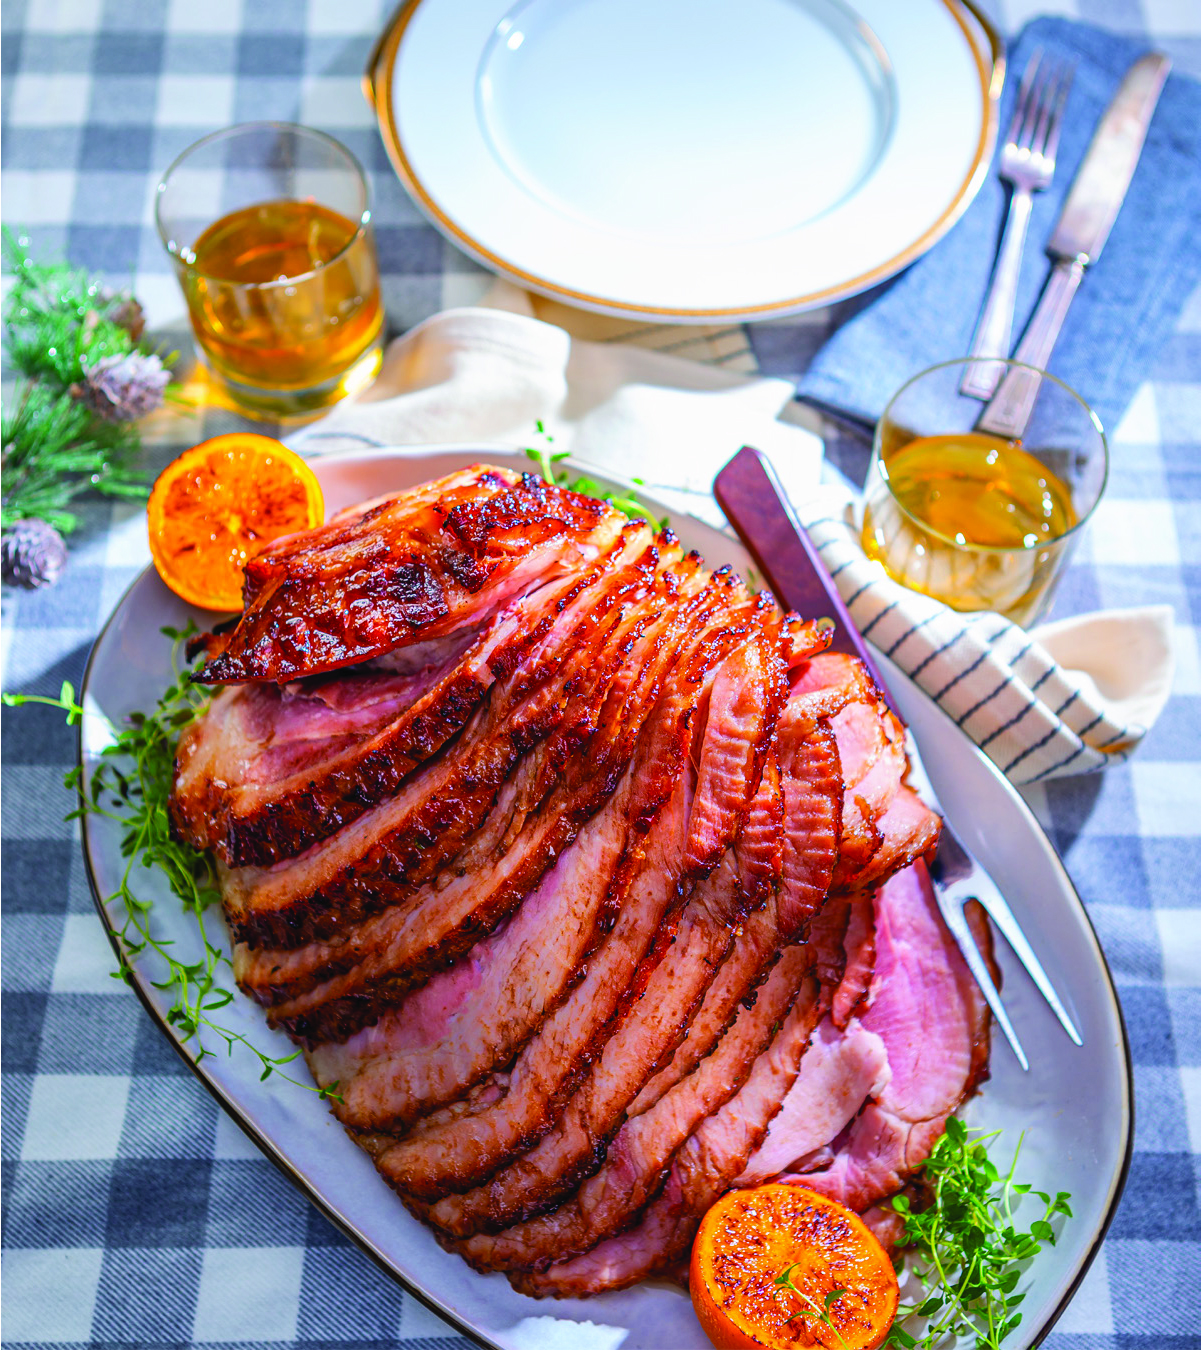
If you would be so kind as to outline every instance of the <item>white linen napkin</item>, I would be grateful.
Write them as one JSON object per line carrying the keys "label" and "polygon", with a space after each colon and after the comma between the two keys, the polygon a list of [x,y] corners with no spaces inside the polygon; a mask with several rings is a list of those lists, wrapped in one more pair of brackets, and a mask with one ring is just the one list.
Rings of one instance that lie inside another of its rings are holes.
{"label": "white linen napkin", "polygon": [[847,487],[820,483],[822,442],[802,425],[790,382],[749,376],[636,345],[593,342],[514,310],[522,294],[509,288],[498,295],[509,308],[460,308],[435,315],[390,344],[379,378],[370,388],[289,439],[293,447],[310,455],[373,446],[487,444],[523,447],[537,442],[536,422],[554,439],[552,448],[622,477],[643,479],[648,492],[715,525],[725,525],[710,490],[717,471],[745,443],[769,454],[863,633],[938,702],[1017,785],[1098,769],[1130,755],[1164,706],[1172,678],[1171,610],[1165,606],[1073,617],[1027,631],[992,613],[964,615],[894,583],[859,547],[854,495]]}

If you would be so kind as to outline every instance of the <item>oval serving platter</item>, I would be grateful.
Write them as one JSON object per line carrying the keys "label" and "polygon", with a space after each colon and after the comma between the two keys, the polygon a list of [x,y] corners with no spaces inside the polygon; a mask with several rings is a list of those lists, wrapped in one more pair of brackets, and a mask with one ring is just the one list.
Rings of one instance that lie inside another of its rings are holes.
{"label": "oval serving platter", "polygon": [[[1014,788],[931,701],[882,658],[886,677],[916,738],[948,818],[997,879],[1084,1034],[1084,1049],[1073,1046],[999,941],[1007,1005],[1032,1059],[1032,1071],[1023,1075],[1002,1041],[994,1046],[991,1078],[964,1113],[971,1124],[1002,1129],[1011,1148],[1025,1130],[1021,1175],[1040,1189],[1071,1191],[1075,1217],[1025,1276],[1024,1325],[1010,1344],[1017,1350],[1040,1343],[1071,1297],[1101,1242],[1120,1194],[1130,1153],[1132,1125],[1131,1070],[1121,1012],[1103,953],[1070,880],[1037,821]],[[152,982],[163,977],[153,960],[140,958],[132,985],[156,1024],[234,1121],[326,1215],[405,1288],[482,1345],[501,1350],[541,1350],[555,1344],[585,1350],[702,1350],[707,1345],[685,1293],[655,1281],[594,1299],[538,1302],[515,1293],[501,1275],[480,1276],[438,1246],[430,1232],[411,1217],[316,1095],[273,1078],[263,1083],[250,1055],[210,1056],[199,1064],[166,1020],[168,1001]],[[127,713],[153,704],[171,678],[169,644],[160,627],[213,621],[170,594],[150,567],[128,589],[96,641],[84,676],[79,754],[86,775]],[[515,452],[483,446],[376,451],[313,461],[331,512],[389,491],[401,490],[481,459],[525,470],[529,461]],[[89,882],[109,939],[116,946],[114,918],[101,899],[115,891],[124,867],[117,826],[89,814],[83,821],[83,847]],[[699,549],[710,564],[749,568],[748,556],[731,537],[643,496],[649,508],[666,513],[686,546]],[[145,873],[138,886],[155,902],[154,921],[182,957],[199,952],[198,934],[160,878]],[[224,1023],[276,1056],[293,1049],[282,1033],[269,1032],[258,1007],[238,996],[220,1013]],[[602,481],[631,489],[589,468]]]}
{"label": "oval serving platter", "polygon": [[585,309],[634,319],[684,322],[768,318],[826,304],[884,280],[925,252],[957,220],[979,187],[991,159],[1004,66],[1001,39],[969,0],[740,0],[604,0],[404,0],[375,48],[363,80],[387,151],[406,189],[431,222],[474,259],[530,289]]}

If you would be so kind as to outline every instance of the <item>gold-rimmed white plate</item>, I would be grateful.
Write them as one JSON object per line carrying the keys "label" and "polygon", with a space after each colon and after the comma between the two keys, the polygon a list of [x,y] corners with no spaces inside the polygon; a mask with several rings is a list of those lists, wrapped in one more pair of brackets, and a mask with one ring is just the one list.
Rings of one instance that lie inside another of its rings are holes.
{"label": "gold-rimmed white plate", "polygon": [[[955,829],[996,878],[1084,1034],[1084,1048],[1071,1044],[1004,944],[998,943],[1008,1009],[1031,1056],[1031,1073],[1023,1074],[1002,1043],[995,1047],[990,1079],[964,1112],[972,1125],[1003,1129],[1010,1148],[1025,1130],[1021,1177],[1042,1190],[1070,1190],[1075,1217],[1022,1277],[1024,1324],[1007,1342],[1007,1350],[1026,1350],[1040,1342],[1067,1305],[1100,1245],[1121,1193],[1132,1141],[1132,1077],[1122,1016],[1106,962],[1081,902],[1048,839],[1014,787],[925,694],[882,659],[888,683],[922,750],[932,783]],[[132,986],[156,1024],[214,1097],[271,1161],[391,1276],[483,1346],[505,1350],[706,1350],[708,1343],[683,1291],[659,1280],[590,1300],[538,1301],[516,1293],[500,1274],[479,1275],[438,1245],[431,1232],[413,1218],[315,1094],[273,1078],[262,1083],[257,1061],[240,1051],[195,1061],[195,1043],[184,1044],[165,1016],[171,997],[154,984],[166,971],[149,953],[138,958]],[[148,567],[127,591],[96,641],[83,680],[80,761],[89,778],[112,732],[131,712],[151,707],[173,677],[162,625],[211,624],[214,617],[186,607]],[[481,460],[528,469],[525,455],[494,447],[445,446],[371,451],[313,460],[330,512],[391,491],[399,491]],[[90,814],[83,822],[84,861],[104,927],[113,942],[120,916],[102,900],[114,892],[126,867],[119,824]],[[194,920],[183,914],[159,874],[137,871],[136,892],[155,901],[154,927],[180,960],[199,960],[201,950]],[[699,549],[713,567],[727,562],[746,574],[751,559],[731,537],[642,493],[649,509],[666,515],[686,547]],[[239,995],[215,1016],[274,1056],[293,1049],[282,1032],[268,1032],[262,1010]],[[578,466],[604,483],[633,490],[590,466]],[[226,946],[219,920],[212,918],[209,938]]]}
{"label": "gold-rimmed white plate", "polygon": [[962,0],[605,0],[405,0],[375,50],[364,82],[393,164],[417,204],[448,237],[481,263],[540,293],[590,310],[637,319],[685,322],[767,318],[826,304],[883,280],[922,254],[958,219],[982,181],[992,154],[1003,63],[999,42]]}

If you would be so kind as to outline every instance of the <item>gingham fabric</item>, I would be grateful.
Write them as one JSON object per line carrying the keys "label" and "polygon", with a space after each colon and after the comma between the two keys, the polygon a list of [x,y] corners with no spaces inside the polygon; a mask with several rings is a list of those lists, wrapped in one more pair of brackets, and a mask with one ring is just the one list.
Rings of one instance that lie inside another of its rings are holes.
{"label": "gingham fabric", "polygon": [[[55,712],[31,708],[3,711],[3,1340],[9,1345],[266,1347],[460,1346],[467,1344],[394,1285],[308,1205],[221,1115],[122,985],[109,978],[110,954],[94,914],[60,778],[74,755],[74,737]],[[1177,686],[1163,717],[1132,762],[1095,777],[1043,784],[1030,792],[1096,923],[1120,987],[1132,1042],[1137,1100],[1135,1151],[1126,1195],[1099,1259],[1047,1344],[1059,1350],[1184,1350],[1199,1343],[1199,658],[1199,298],[1195,295],[1115,437],[1111,486],[1061,591],[1056,613],[1164,601],[1177,614]],[[5,0],[3,7],[3,219],[27,229],[38,257],[60,254],[135,287],[159,329],[179,328],[183,309],[148,218],[156,175],[196,137],[234,121],[267,116],[299,120],[330,130],[358,154],[373,175],[385,301],[395,330],[481,293],[488,279],[422,222],[391,173],[359,91],[359,73],[385,14],[372,0]],[[65,678],[78,684],[95,631],[146,558],[140,513],[123,506],[89,504],[65,580],[50,592],[4,595],[0,647],[6,689],[54,693]],[[1047,6],[1154,39],[1185,72],[1199,74],[1198,7],[1188,0],[1084,0]],[[798,375],[830,327],[829,313],[751,328],[748,344],[765,372]],[[149,430],[149,470],[188,445],[241,424],[229,414],[205,410],[190,418],[163,416]],[[827,450],[853,476],[865,467],[861,448],[833,438]],[[1012,30],[1037,9],[1025,0],[1009,0],[998,16]],[[743,349],[743,336],[725,334],[723,352]]]}

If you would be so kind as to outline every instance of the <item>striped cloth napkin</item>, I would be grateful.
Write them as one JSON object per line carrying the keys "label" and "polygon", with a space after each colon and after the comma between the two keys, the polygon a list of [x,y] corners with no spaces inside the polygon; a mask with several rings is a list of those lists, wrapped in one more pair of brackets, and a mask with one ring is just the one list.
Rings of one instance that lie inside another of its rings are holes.
{"label": "striped cloth napkin", "polygon": [[993,612],[965,614],[893,582],[878,562],[868,559],[860,546],[857,501],[846,489],[828,487],[798,503],[800,513],[861,633],[922,687],[1014,783],[1020,785],[1099,769],[1130,756],[1161,712],[1173,683],[1172,608],[1166,605],[1091,613],[1024,629]]}
{"label": "striped cloth napkin", "polygon": [[[504,307],[448,309],[392,342],[375,385],[291,438],[293,448],[311,454],[389,446],[529,446],[540,422],[554,439],[553,448],[618,476],[643,479],[648,492],[721,528],[726,523],[710,492],[717,471],[744,443],[769,454],[863,633],[929,694],[1016,784],[1097,770],[1132,753],[1165,704],[1172,678],[1171,611],[1167,606],[1082,615],[1026,631],[993,613],[963,615],[894,583],[859,549],[855,493],[845,484],[822,483],[822,441],[802,425],[790,382],[740,374],[718,355],[710,365],[642,345],[582,338],[539,319],[503,290]],[[703,337],[693,354],[707,356]]]}

